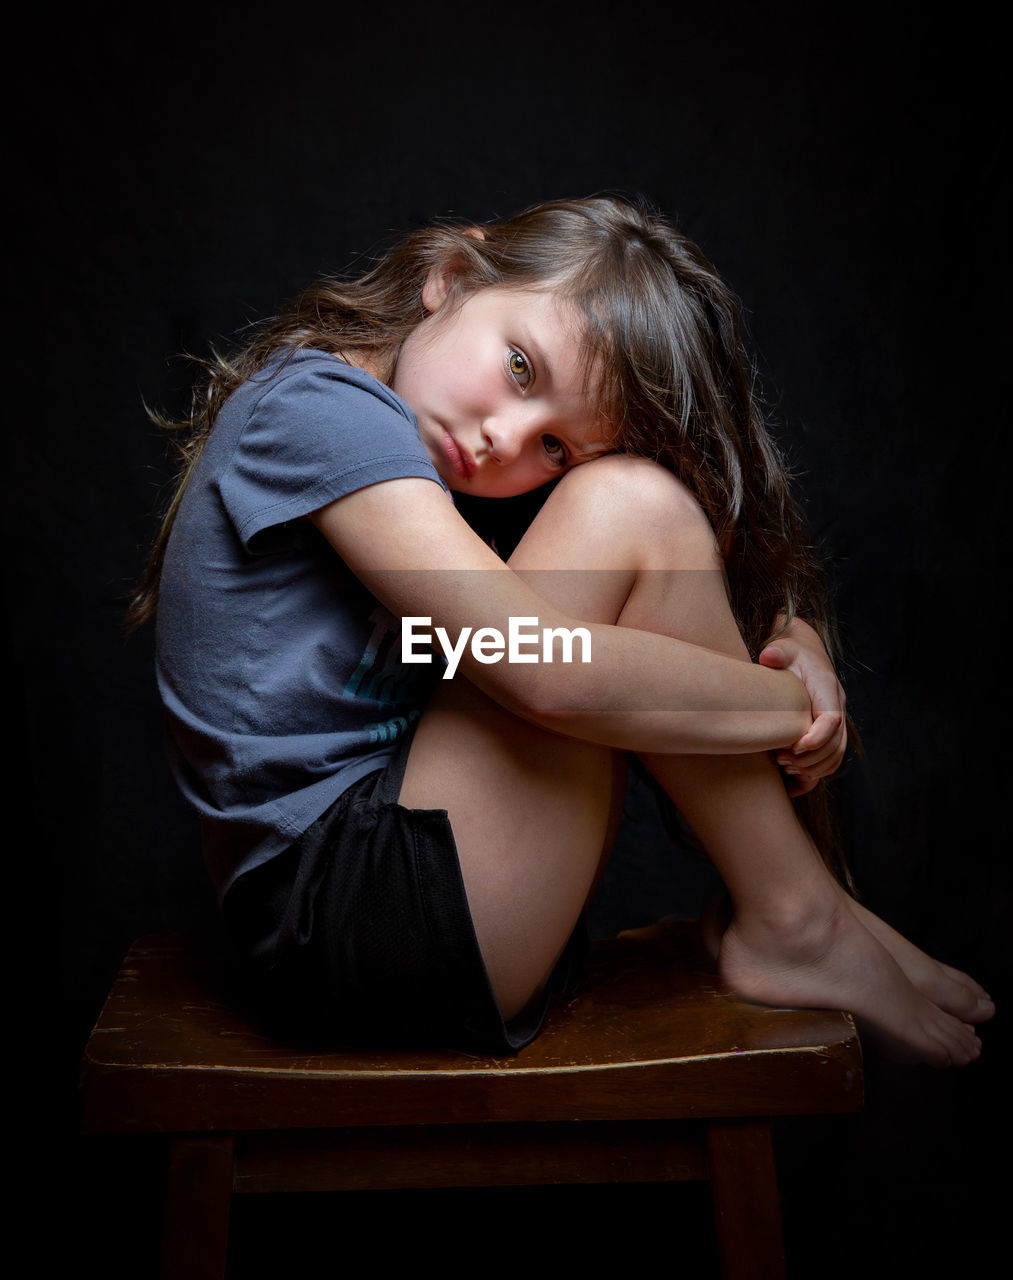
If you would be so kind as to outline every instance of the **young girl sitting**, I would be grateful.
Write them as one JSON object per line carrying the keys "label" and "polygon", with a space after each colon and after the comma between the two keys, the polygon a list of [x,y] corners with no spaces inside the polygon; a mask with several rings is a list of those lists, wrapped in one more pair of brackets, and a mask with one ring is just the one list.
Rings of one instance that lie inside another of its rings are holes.
{"label": "young girl sitting", "polygon": [[[578,921],[619,821],[628,752],[635,752],[697,834],[725,881],[733,908],[717,957],[722,978],[752,1001],[849,1009],[908,1054],[938,1065],[969,1063],[993,1006],[977,983],[923,954],[845,894],[796,815],[772,752],[801,794],[838,766],[845,748],[843,696],[816,630],[824,626],[816,568],[800,532],[783,467],[754,404],[735,300],[694,245],[653,213],[614,198],[552,203],[486,227],[438,225],[411,234],[361,279],[315,285],[231,359],[217,361],[193,418],[185,471],[133,617],[158,609],[158,671],[181,787],[202,818],[206,854],[232,939],[266,1008],[345,1037],[518,1049],[538,1033],[551,992],[568,981],[579,947]],[[493,498],[529,492],[559,480],[506,565],[457,514],[450,492]]]}

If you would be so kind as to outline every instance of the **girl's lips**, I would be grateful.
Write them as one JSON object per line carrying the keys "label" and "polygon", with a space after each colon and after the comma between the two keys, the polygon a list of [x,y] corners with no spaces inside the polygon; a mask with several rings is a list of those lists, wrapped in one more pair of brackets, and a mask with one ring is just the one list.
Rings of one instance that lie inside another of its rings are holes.
{"label": "girl's lips", "polygon": [[466,480],[470,479],[478,468],[470,453],[457,443],[446,429],[442,427],[442,444],[443,450],[454,472],[459,478]]}

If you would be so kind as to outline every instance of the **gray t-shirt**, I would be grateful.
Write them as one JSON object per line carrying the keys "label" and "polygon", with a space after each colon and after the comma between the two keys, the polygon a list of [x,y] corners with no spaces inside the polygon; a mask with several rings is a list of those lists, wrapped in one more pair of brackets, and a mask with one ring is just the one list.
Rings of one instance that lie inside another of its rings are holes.
{"label": "gray t-shirt", "polygon": [[208,866],[222,894],[239,873],[264,862],[287,847],[353,783],[386,763],[396,742],[424,707],[440,667],[400,662],[400,624],[361,584],[311,524],[299,518],[363,487],[394,478],[421,477],[443,484],[420,443],[412,412],[388,387],[331,355],[306,350],[280,357],[234,393],[222,408],[183,499],[169,540],[159,593],[156,672],[167,715],[175,771],[183,792],[201,816]]}

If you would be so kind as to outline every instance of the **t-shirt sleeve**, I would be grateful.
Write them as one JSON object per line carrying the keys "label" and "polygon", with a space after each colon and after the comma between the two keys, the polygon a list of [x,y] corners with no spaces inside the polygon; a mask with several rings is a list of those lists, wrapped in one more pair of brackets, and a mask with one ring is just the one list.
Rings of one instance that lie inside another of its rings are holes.
{"label": "t-shirt sleeve", "polygon": [[420,443],[415,422],[406,406],[382,384],[332,358],[323,356],[301,361],[270,380],[255,397],[232,452],[220,474],[218,485],[224,507],[245,549],[256,554],[279,549],[290,541],[285,525],[341,497],[372,484],[396,478],[419,477],[443,483]]}

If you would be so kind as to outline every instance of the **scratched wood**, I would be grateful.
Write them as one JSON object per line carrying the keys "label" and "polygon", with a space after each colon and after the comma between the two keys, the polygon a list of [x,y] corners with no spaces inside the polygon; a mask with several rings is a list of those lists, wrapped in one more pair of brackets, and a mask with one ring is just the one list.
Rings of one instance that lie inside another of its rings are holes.
{"label": "scratched wood", "polygon": [[667,926],[594,946],[591,986],[567,1007],[556,1009],[536,1042],[512,1058],[493,1058],[450,1051],[378,1051],[277,1040],[246,1019],[225,986],[221,961],[202,945],[171,935],[143,939],[131,949],[88,1044],[84,1061],[84,1128],[92,1132],[198,1132],[427,1124],[438,1116],[441,1123],[600,1121],[787,1115],[858,1110],[863,1097],[860,1047],[851,1018],[838,1011],[775,1009],[743,1002],[719,984],[687,929]]}

